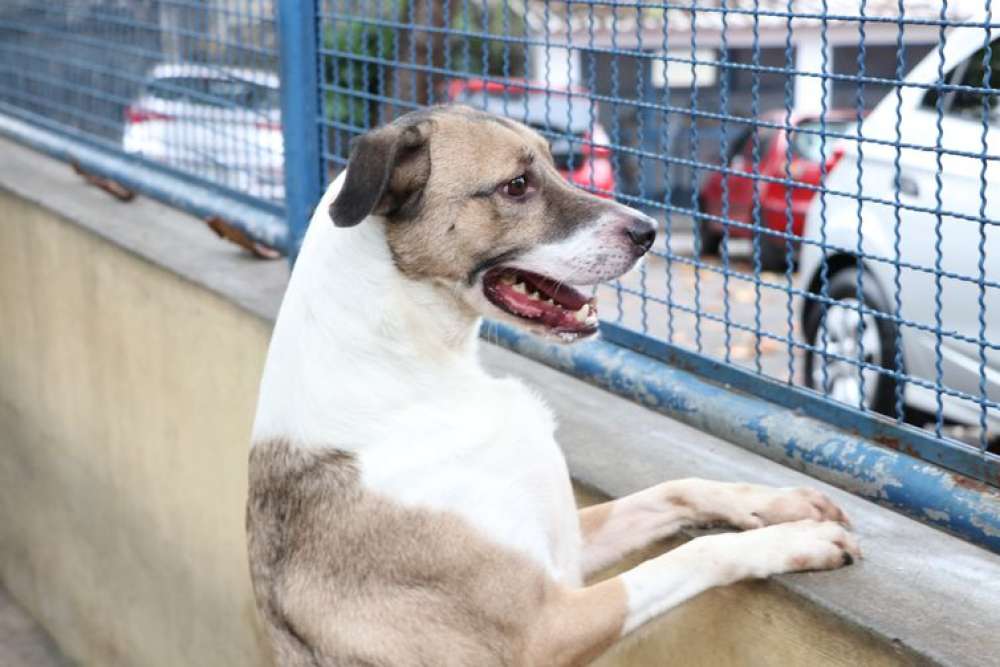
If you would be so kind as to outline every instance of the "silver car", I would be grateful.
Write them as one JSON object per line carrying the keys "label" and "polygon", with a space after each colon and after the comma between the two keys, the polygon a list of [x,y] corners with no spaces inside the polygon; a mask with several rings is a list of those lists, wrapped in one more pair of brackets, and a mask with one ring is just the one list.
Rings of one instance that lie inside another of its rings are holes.
{"label": "silver car", "polygon": [[[899,95],[892,91],[860,126],[848,130],[885,143],[845,141],[837,147],[846,153],[824,186],[835,193],[814,199],[807,218],[800,265],[801,287],[817,295],[824,291],[821,265],[825,254],[828,277],[824,293],[836,303],[825,306],[821,299],[803,299],[800,314],[804,341],[816,349],[805,353],[805,384],[848,404],[896,416],[896,388],[900,385],[905,416],[919,423],[935,417],[940,406],[943,421],[979,425],[983,388],[988,402],[1000,401],[1000,353],[992,346],[1000,343],[1000,169],[1000,122],[996,95],[954,88],[937,89],[940,69],[947,84],[983,89],[984,34],[981,28],[959,28],[946,35],[942,62],[936,50],[914,69]],[[993,43],[991,89],[1000,88],[1000,44]],[[1000,411],[987,409],[988,431],[995,436],[1000,430]],[[987,126],[983,121],[984,102],[989,110]],[[856,361],[862,359],[868,366],[862,371]]]}
{"label": "silver car", "polygon": [[123,147],[126,152],[138,154],[222,186],[264,199],[279,200],[284,198],[283,151],[278,77],[271,72],[187,63],[158,65],[151,70],[140,94],[126,110]]}

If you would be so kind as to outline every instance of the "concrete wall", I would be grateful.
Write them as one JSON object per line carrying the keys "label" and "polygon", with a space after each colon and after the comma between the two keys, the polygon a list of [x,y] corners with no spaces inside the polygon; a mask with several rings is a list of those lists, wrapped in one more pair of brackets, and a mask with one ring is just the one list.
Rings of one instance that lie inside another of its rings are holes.
{"label": "concrete wall", "polygon": [[247,447],[257,385],[270,325],[212,294],[14,196],[0,193],[0,485],[0,577],[14,596],[40,619],[68,655],[87,665],[207,665],[262,665],[245,557],[244,514]]}
{"label": "concrete wall", "polygon": [[[248,580],[243,529],[247,445],[258,379],[270,328],[269,320],[115,244],[37,204],[0,189],[0,580],[45,626],[67,654],[88,666],[265,666]],[[654,623],[642,639],[600,660],[601,666],[626,665],[866,665],[914,664],[914,659],[772,583],[751,583],[711,592]],[[155,215],[141,216],[143,202],[122,206],[63,177],[61,166],[45,197],[65,199],[107,216],[135,234],[153,234]],[[595,391],[561,375],[546,385],[551,394]],[[195,252],[193,240],[173,246],[171,253]]]}

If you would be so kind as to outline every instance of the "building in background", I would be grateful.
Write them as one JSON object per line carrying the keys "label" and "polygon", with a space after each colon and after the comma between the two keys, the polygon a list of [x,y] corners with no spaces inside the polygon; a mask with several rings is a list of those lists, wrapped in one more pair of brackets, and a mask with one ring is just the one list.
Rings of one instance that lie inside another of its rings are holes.
{"label": "building in background", "polygon": [[[609,131],[612,143],[637,149],[638,153],[618,151],[619,187],[626,193],[690,207],[696,195],[699,173],[689,165],[656,158],[663,154],[713,165],[725,161],[724,129],[731,143],[747,126],[735,119],[720,125],[720,116],[747,118],[787,106],[801,113],[820,112],[825,100],[826,107],[874,107],[892,87],[890,83],[859,83],[839,77],[897,80],[897,55],[902,25],[903,75],[938,43],[940,28],[933,24],[901,24],[898,0],[870,0],[864,4],[865,22],[858,21],[862,4],[857,0],[707,0],[695,3],[669,2],[667,11],[659,8],[535,0],[528,5],[527,24],[531,33],[531,77],[559,86],[578,85],[601,96],[625,98],[623,102],[602,104],[600,121]],[[941,14],[942,0],[908,0],[904,3],[905,19],[938,20]],[[950,0],[945,17],[958,21],[970,14],[970,0]],[[670,113],[644,107],[642,102],[671,107]],[[788,71],[812,73],[816,76],[787,76]]]}

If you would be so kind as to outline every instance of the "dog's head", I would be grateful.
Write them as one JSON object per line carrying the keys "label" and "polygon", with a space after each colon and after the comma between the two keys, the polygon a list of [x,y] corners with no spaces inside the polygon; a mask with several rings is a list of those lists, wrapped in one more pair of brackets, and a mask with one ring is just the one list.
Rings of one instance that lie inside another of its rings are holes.
{"label": "dog's head", "polygon": [[570,285],[590,285],[625,274],[650,247],[656,234],[653,220],[625,206],[595,196],[568,184],[558,173],[544,138],[524,125],[465,107],[449,106],[410,113],[359,138],[353,146],[343,187],[331,206],[331,218],[338,227],[354,226],[371,215],[383,217],[389,248],[398,270],[412,279],[430,281],[453,291],[464,304],[485,316],[505,320],[568,342],[597,332],[596,304]]}

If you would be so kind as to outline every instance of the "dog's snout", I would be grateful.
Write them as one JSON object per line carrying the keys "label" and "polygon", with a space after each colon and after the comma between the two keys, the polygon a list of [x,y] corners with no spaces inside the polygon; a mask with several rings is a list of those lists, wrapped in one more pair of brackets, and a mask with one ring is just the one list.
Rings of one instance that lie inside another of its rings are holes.
{"label": "dog's snout", "polygon": [[656,235],[656,225],[652,220],[644,216],[640,218],[635,218],[629,221],[624,230],[626,235],[635,247],[635,251],[640,255],[645,254],[653,245]]}

